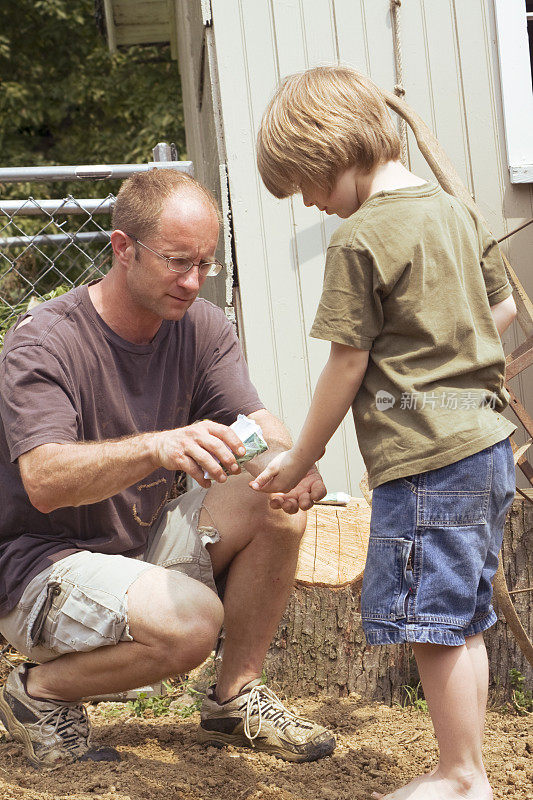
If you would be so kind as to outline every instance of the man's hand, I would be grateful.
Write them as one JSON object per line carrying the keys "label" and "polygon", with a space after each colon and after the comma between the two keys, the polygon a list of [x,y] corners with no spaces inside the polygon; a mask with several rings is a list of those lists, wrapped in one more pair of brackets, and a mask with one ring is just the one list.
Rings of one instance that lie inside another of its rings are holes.
{"label": "man's hand", "polygon": [[274,509],[281,509],[287,513],[292,514],[296,513],[299,509],[307,511],[313,506],[313,504],[324,497],[327,491],[322,478],[316,467],[314,465],[303,478],[290,492],[284,493],[275,493],[270,496],[270,506]]}
{"label": "man's hand", "polygon": [[[243,443],[230,427],[207,420],[204,420],[185,427],[156,433],[153,440],[153,453],[158,466],[171,470],[180,470],[186,472],[203,487],[208,488],[213,480],[223,484],[227,479],[227,473],[238,474],[241,470],[235,459],[235,455],[242,455],[246,452]],[[208,479],[204,478],[204,473],[209,475]]]}

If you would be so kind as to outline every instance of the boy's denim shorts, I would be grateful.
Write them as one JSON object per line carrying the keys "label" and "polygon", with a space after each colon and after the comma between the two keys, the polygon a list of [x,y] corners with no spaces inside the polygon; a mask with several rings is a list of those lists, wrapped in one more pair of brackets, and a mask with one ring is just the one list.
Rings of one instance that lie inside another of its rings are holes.
{"label": "boy's denim shorts", "polygon": [[80,551],[63,558],[34,577],[27,586],[17,606],[0,620],[0,633],[20,652],[36,662],[43,663],[68,653],[87,651],[124,641],[134,641],[129,629],[127,596],[129,587],[143,572],[156,566],[181,573],[203,583],[216,592],[210,556],[205,544],[219,540],[215,528],[198,528],[199,516],[207,490],[197,487],[167,504],[154,530],[143,555],[135,557]]}
{"label": "boy's denim shorts", "polygon": [[361,605],[363,627],[368,643],[373,645],[409,642],[457,646],[465,643],[465,638],[480,633],[494,624],[497,618],[491,605],[492,591],[491,581],[496,571],[506,515],[515,495],[515,470],[511,445],[508,438],[473,455],[441,468],[384,483],[373,490],[369,546],[363,581]]}

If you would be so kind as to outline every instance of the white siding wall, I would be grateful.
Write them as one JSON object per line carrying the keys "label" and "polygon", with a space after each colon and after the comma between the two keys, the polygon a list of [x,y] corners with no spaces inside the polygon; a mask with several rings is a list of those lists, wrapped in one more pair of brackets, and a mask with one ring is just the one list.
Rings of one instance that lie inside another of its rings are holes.
{"label": "white siding wall", "polygon": [[[323,264],[327,242],[339,221],[304,207],[300,198],[277,202],[263,189],[255,164],[255,139],[261,115],[281,76],[321,63],[343,61],[370,75],[382,88],[393,90],[395,79],[389,0],[212,0],[217,58],[246,349],[252,377],[267,407],[283,418],[295,436],[300,430],[318,374],[327,356],[328,344],[307,337],[321,290]],[[507,172],[492,0],[411,0],[400,7],[405,98],[431,126],[473,194],[495,235],[501,235],[533,215],[533,192],[529,186],[511,186]],[[355,440],[352,420],[348,419],[332,441],[321,466],[329,488],[359,494],[358,483],[364,469]],[[527,292],[533,296],[533,271],[531,267],[533,227],[511,238],[505,248]],[[408,137],[410,167],[421,176],[431,176],[412,136]],[[523,402],[532,400],[533,374],[514,379]],[[504,340],[508,351],[521,341],[521,334],[513,329]]]}

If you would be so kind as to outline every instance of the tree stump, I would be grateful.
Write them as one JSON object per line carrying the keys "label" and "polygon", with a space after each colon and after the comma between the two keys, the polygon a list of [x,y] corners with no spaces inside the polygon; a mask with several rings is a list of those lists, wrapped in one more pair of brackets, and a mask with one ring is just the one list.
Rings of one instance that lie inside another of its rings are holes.
{"label": "tree stump", "polygon": [[[408,645],[371,647],[366,644],[361,626],[360,605],[362,573],[356,575],[349,584],[340,580],[346,572],[346,565],[341,564],[337,571],[339,577],[335,579],[335,556],[337,548],[334,537],[323,536],[314,514],[310,512],[296,584],[266,659],[265,670],[269,680],[275,683],[290,695],[314,695],[345,696],[354,691],[366,698],[391,704],[405,697],[402,685],[417,685],[419,679],[411,649]],[[503,555],[509,591],[533,588],[533,505],[517,495],[507,519],[504,536]],[[499,698],[509,696],[512,689],[508,670],[515,668],[526,677],[526,686],[533,685],[533,671],[516,644],[503,618],[499,618],[498,623],[485,634],[491,667],[491,694],[497,694]],[[533,591],[524,591],[512,595],[519,616],[530,637],[533,633]],[[315,544],[323,539],[334,571],[327,586],[320,568],[310,573],[311,553],[316,552],[318,561],[328,561]],[[317,513],[330,515],[330,535],[338,523],[340,532],[344,520],[338,511],[324,508]],[[369,509],[364,513],[363,501],[355,500],[356,506],[350,504],[360,523],[357,536],[361,536],[361,515],[369,521]],[[350,539],[349,521],[339,536],[340,546]],[[303,580],[301,571],[302,561],[307,564]]]}

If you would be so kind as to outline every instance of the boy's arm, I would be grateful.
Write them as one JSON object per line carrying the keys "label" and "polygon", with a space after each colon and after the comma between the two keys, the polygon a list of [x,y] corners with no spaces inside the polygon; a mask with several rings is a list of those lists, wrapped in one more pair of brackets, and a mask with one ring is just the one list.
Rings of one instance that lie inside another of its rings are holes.
{"label": "boy's arm", "polygon": [[298,440],[291,450],[277,456],[256,479],[249,483],[253,489],[269,492],[288,492],[304,477],[317,459],[321,458],[324,453],[326,445],[346,415],[361,385],[368,363],[369,351],[332,342],[330,356],[321,374],[316,387],[309,412]]}
{"label": "boy's arm", "polygon": [[517,316],[517,311],[514,299],[512,295],[511,295],[500,302],[493,305],[490,309],[497,329],[500,337],[510,325]]}

